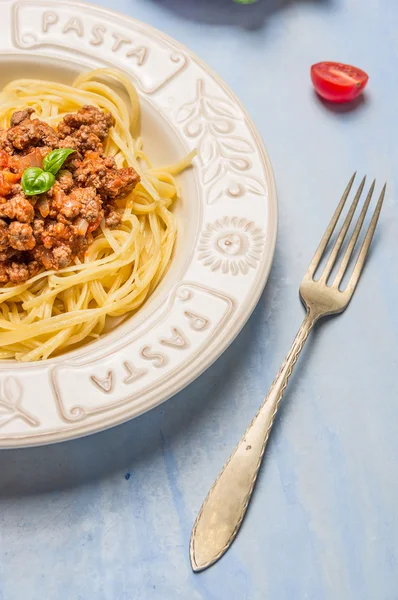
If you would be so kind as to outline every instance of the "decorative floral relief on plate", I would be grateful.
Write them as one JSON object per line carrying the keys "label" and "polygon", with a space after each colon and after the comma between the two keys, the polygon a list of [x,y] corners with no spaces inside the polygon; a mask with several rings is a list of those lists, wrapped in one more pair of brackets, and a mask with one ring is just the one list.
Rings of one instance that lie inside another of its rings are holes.
{"label": "decorative floral relief on plate", "polygon": [[199,158],[202,164],[202,182],[206,189],[207,203],[212,204],[224,195],[232,197],[240,197],[248,193],[259,195],[265,195],[265,189],[264,184],[250,173],[252,166],[250,155],[254,153],[255,149],[250,141],[235,134],[236,122],[242,120],[242,116],[238,106],[227,99],[210,95],[205,92],[205,83],[203,79],[198,79],[196,95],[194,101],[183,104],[179,109],[176,116],[177,122],[183,124],[184,133],[189,137],[197,140]]}
{"label": "decorative floral relief on plate", "polygon": [[13,377],[6,377],[1,381],[0,388],[0,427],[2,427],[14,419],[18,418],[23,420],[32,427],[36,427],[40,425],[39,421],[22,408],[22,397],[23,391],[22,386],[18,379]]}
{"label": "decorative floral relief on plate", "polygon": [[[175,135],[170,144],[183,154],[196,146],[200,152],[194,168],[184,175],[181,203],[194,203],[200,216],[193,236],[184,231],[184,212],[177,213],[181,226],[180,244],[176,250],[182,255],[181,270],[171,268],[154,309],[128,327],[128,322],[121,324],[120,337],[111,331],[109,341],[100,340],[67,356],[25,365],[0,362],[0,447],[22,447],[60,441],[95,432],[126,421],[157,405],[181,389],[215,360],[236,335],[246,321],[266,282],[273,255],[277,224],[277,202],[271,166],[258,134],[245,111],[224,83],[187,49],[158,31],[136,20],[74,0],[51,2],[47,0],[0,0],[0,48],[3,59],[3,80],[12,79],[15,74],[15,56],[20,65],[28,65],[24,76],[29,76],[30,63],[39,65],[44,77],[57,65],[62,73],[70,72],[71,63],[86,68],[112,65],[130,75],[145,103],[148,118],[157,115],[148,130],[159,128],[160,140]],[[240,199],[238,217],[225,217],[222,199]],[[185,196],[185,185],[191,192]]]}
{"label": "decorative floral relief on plate", "polygon": [[225,217],[212,224],[208,224],[200,239],[199,246],[199,259],[214,272],[221,269],[222,273],[235,275],[248,273],[249,269],[256,267],[264,249],[265,240],[263,232],[253,222],[243,218],[231,217]]}

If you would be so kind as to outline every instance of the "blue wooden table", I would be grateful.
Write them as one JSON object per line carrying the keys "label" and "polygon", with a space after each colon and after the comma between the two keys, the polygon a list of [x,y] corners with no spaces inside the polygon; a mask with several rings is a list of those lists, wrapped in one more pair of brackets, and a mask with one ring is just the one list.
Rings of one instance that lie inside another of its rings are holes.
{"label": "blue wooden table", "polygon": [[[102,4],[150,23],[184,43],[219,72],[245,104],[263,136],[274,167],[279,196],[280,222],[276,254],[268,285],[253,316],[229,350],[191,386],[159,408],[123,426],[89,438],[45,448],[0,452],[0,600],[398,600],[398,393],[398,239],[397,220],[398,122],[398,6],[396,0],[264,0],[246,7],[223,0],[102,0]],[[344,185],[355,169],[390,185],[371,257],[352,305],[341,317],[328,321],[312,337],[278,417],[249,514],[232,549],[215,567],[199,575],[192,574],[187,553],[191,526],[211,483],[251,418],[275,375],[304,314],[297,295],[299,282]],[[371,74],[367,94],[355,105],[330,108],[316,98],[309,82],[309,66],[320,60],[339,60],[360,66]]]}

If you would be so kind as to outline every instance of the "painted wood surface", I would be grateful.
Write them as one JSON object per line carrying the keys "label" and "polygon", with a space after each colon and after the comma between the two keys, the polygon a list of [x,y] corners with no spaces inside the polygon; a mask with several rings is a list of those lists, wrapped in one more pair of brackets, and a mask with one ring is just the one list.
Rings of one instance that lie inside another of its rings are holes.
{"label": "painted wood surface", "polygon": [[[0,600],[293,600],[398,600],[397,542],[398,538],[398,397],[397,368],[398,346],[398,239],[397,216],[398,128],[398,3],[394,0],[262,0],[248,7],[221,0],[104,0],[102,4],[150,23],[183,42],[219,72],[245,104],[263,136],[274,167],[279,196],[280,222],[276,254],[270,280],[254,314],[235,342],[214,365],[192,385],[159,408],[123,426],[92,437],[47,448],[0,452]],[[188,547],[191,526],[210,485],[258,407],[290,345],[304,313],[298,299],[298,285],[341,192],[353,171],[388,182],[387,198],[371,256],[353,303],[343,316],[327,321],[313,336],[303,356],[274,429],[251,509],[233,548],[214,568],[195,576],[189,566]],[[371,75],[366,96],[354,105],[332,108],[320,102],[311,89],[308,67],[319,60],[339,60],[359,65]]]}

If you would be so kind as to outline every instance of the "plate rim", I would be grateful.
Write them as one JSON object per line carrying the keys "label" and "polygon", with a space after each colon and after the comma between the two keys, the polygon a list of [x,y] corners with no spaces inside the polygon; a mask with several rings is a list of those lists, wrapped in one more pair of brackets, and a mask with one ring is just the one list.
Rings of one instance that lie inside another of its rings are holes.
{"label": "plate rim", "polygon": [[[194,52],[178,40],[149,24],[117,10],[110,9],[91,3],[74,0],[67,3],[71,6],[81,7],[98,12],[103,15],[121,18],[128,23],[133,23],[141,29],[147,31],[173,45],[185,53],[204,69],[229,96],[240,109],[255,140],[267,178],[270,224],[267,233],[267,255],[258,271],[245,304],[245,310],[240,312],[227,328],[228,332],[217,336],[210,354],[206,360],[195,359],[188,374],[180,374],[167,384],[167,392],[159,392],[159,388],[152,393],[157,394],[158,398],[152,398],[144,407],[131,401],[121,412],[110,414],[104,420],[77,425],[72,428],[49,433],[15,434],[8,438],[0,437],[0,449],[11,449],[43,446],[76,439],[107,430],[127,422],[162,404],[188,386],[208,369],[234,341],[249,319],[258,303],[268,280],[274,258],[279,222],[277,189],[271,161],[261,135],[247,110],[238,96],[215,70]],[[11,1],[10,5],[19,4]]]}

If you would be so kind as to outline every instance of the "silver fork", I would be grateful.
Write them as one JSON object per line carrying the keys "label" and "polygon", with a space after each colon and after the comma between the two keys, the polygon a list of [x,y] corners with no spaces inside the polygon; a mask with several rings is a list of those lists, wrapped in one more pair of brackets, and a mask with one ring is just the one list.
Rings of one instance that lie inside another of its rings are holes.
{"label": "silver fork", "polygon": [[194,571],[200,571],[214,564],[227,550],[235,539],[248,507],[277,410],[297,360],[310,332],[317,321],[325,316],[343,312],[350,302],[361,274],[377,223],[385,194],[386,185],[383,187],[346,289],[340,290],[341,283],[353,253],[371,200],[375,185],[375,180],[371,186],[339,267],[332,283],[328,286],[328,281],[349,228],[365,184],[365,177],[361,182],[319,280],[315,281],[314,276],[338,221],[351,189],[356,173],[351,178],[300,286],[300,296],[306,308],[306,316],[283,364],[257,414],[217,478],[199,512],[192,531],[190,546],[191,565]]}

